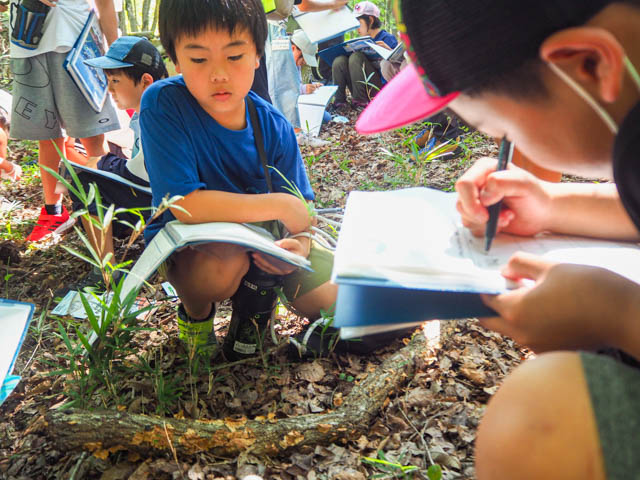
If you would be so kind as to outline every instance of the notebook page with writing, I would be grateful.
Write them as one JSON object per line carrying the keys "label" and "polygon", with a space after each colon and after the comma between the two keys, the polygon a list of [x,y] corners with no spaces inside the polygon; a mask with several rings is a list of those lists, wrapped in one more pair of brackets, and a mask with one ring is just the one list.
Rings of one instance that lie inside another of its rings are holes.
{"label": "notebook page with writing", "polygon": [[424,289],[430,288],[457,291],[497,293],[510,287],[499,271],[516,251],[524,251],[562,262],[599,266],[612,270],[640,283],[640,249],[634,244],[555,235],[542,235],[535,237],[520,237],[502,234],[497,236],[489,253],[484,252],[483,238],[474,238],[461,224],[455,206],[456,194],[423,188],[415,188],[388,192],[352,192],[349,197],[334,263],[333,280],[337,282],[362,279]]}

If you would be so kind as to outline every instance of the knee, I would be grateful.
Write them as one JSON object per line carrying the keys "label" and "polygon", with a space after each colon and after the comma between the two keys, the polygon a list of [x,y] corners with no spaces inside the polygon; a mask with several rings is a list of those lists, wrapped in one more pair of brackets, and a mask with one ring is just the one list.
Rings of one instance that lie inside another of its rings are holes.
{"label": "knee", "polygon": [[335,58],[332,64],[332,71],[335,72],[345,68],[346,67],[348,63],[348,59],[345,55]]}
{"label": "knee", "polygon": [[351,55],[350,55],[348,59],[349,67],[351,68],[356,67],[360,67],[364,64],[366,60],[366,56],[361,52],[356,52]]}
{"label": "knee", "polygon": [[479,428],[476,443],[476,472],[479,479],[536,478],[600,478],[583,473],[596,471],[600,457],[592,454],[598,450],[597,432],[579,354],[566,352],[557,352],[544,355],[535,360],[526,362],[520,366],[507,378],[498,392],[490,401]]}
{"label": "knee", "polygon": [[247,273],[249,266],[249,260],[248,256],[243,248],[235,245],[210,243],[186,249],[175,255],[172,266],[167,273],[171,282],[183,282],[187,279],[200,285],[216,284],[223,288],[225,284],[235,292],[241,279]]}

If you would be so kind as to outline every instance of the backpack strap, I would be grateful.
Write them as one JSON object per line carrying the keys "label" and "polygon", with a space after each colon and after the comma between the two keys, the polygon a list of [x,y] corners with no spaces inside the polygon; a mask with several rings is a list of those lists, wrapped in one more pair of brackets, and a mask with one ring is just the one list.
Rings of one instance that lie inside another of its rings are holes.
{"label": "backpack strap", "polygon": [[246,100],[248,107],[251,124],[253,128],[254,138],[256,146],[263,168],[269,193],[274,193],[270,172],[268,166],[267,159],[262,131],[260,123],[258,119],[257,111],[255,105],[250,97],[247,95]]}

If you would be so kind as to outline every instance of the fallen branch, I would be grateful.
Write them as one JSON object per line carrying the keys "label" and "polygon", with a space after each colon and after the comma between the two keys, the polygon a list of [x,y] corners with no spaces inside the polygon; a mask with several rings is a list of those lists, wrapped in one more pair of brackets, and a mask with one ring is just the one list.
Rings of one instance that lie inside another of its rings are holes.
{"label": "fallen branch", "polygon": [[365,432],[384,404],[387,397],[397,391],[413,374],[416,358],[428,354],[432,347],[422,334],[417,334],[407,345],[388,358],[374,371],[354,387],[341,406],[334,411],[324,414],[311,414],[276,420],[227,419],[208,421],[193,421],[131,414],[113,411],[90,412],[69,410],[49,412],[46,417],[48,432],[60,449],[69,450],[86,449],[101,457],[120,450],[134,451],[144,455],[158,454],[175,450],[181,456],[207,451],[220,456],[234,456],[248,450],[257,455],[277,455],[294,446],[325,444],[343,439],[352,439]]}

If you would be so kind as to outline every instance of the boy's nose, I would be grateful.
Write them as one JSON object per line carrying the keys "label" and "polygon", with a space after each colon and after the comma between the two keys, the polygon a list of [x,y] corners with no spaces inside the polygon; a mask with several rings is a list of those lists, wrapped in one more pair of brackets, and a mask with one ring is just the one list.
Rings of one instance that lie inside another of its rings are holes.
{"label": "boy's nose", "polygon": [[223,82],[228,80],[228,76],[224,68],[215,68],[211,71],[210,76],[210,81],[214,83],[216,83]]}

